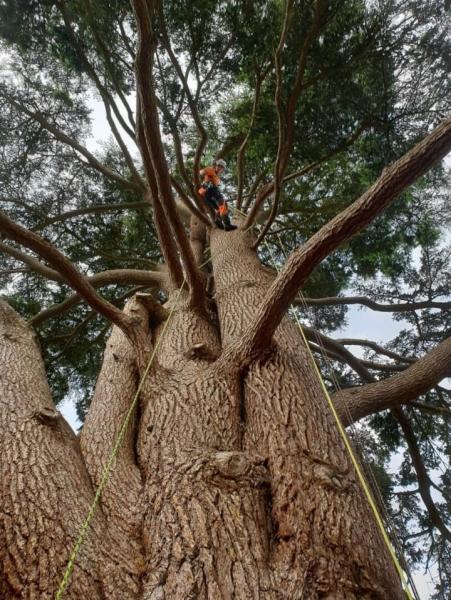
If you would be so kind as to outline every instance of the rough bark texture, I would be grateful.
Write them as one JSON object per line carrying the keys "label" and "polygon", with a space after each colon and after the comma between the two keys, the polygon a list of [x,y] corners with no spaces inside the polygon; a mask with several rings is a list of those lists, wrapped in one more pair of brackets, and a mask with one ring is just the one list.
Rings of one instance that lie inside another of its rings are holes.
{"label": "rough bark texture", "polygon": [[[109,524],[109,532],[111,539],[111,548],[117,558],[116,563],[121,566],[106,579],[107,598],[135,598],[140,590],[140,580],[143,570],[141,534],[142,506],[142,485],[141,476],[135,457],[136,413],[130,423],[102,497],[102,508]],[[124,334],[115,326],[108,341],[103,363],[92,402],[81,436],[81,448],[88,472],[95,487],[99,486],[104,469],[137,390],[139,373],[135,352]],[[124,312],[138,321],[144,333],[148,333],[148,321],[147,310],[134,298],[127,303]]]}
{"label": "rough bark texture", "polygon": [[[283,587],[288,598],[404,598],[396,573],[390,562],[364,496],[355,478],[353,470],[298,333],[291,323],[284,319],[275,336],[275,343],[267,356],[252,363],[245,378],[242,414],[245,414],[242,450],[261,454],[267,458],[271,485],[271,516],[273,532],[271,547],[270,563],[277,585]],[[250,249],[251,240],[240,232],[226,236],[215,231],[212,241],[213,266],[218,290],[217,297],[222,337],[225,348],[235,342],[247,328],[257,305],[262,301],[273,277],[264,269]],[[232,235],[238,240],[230,244]]]}
{"label": "rough bark texture", "polygon": [[186,297],[178,306],[157,355],[158,362],[143,393],[141,425],[138,440],[138,459],[145,481],[144,541],[146,562],[143,597],[147,599],[168,598],[250,598],[260,593],[262,597],[275,598],[264,566],[268,551],[268,541],[265,506],[266,468],[262,457],[240,452],[240,383],[216,372],[212,362],[217,356],[220,348],[215,329],[191,310]]}
{"label": "rough bark texture", "polygon": [[[198,599],[368,599],[404,598],[399,583],[344,449],[297,329],[287,318],[278,326],[272,346],[245,367],[240,363],[223,364],[223,352],[240,340],[274,279],[274,272],[261,265],[252,247],[253,239],[241,230],[225,233],[215,229],[210,235],[217,313],[204,316],[190,307],[189,292],[172,293],[164,309],[144,300],[131,299],[123,311],[145,343],[137,350],[116,326],[108,342],[94,398],[79,442],[53,408],[38,350],[30,332],[9,307],[2,304],[0,364],[2,396],[2,505],[0,533],[1,598],[53,598],[69,554],[92,499],[151,350],[158,344],[156,355],[140,396],[140,401],[77,562],[65,598],[143,599],[147,600]],[[165,321],[174,307],[170,322]]]}
{"label": "rough bark texture", "polygon": [[[78,441],[70,427],[53,406],[39,349],[32,333],[7,304],[0,301],[0,395],[1,399],[0,426],[1,511],[0,516],[0,597],[9,600],[22,598],[39,599],[53,599],[72,547],[93,498],[92,487],[82,459]],[[89,536],[80,553],[71,582],[69,598],[103,598],[100,570],[102,559],[95,546],[101,546],[105,523],[102,514],[98,513],[93,520]]]}

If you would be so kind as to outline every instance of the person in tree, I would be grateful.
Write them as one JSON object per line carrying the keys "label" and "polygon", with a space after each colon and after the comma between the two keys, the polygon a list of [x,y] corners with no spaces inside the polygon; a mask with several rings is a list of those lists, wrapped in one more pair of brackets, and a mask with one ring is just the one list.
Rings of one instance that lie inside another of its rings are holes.
{"label": "person in tree", "polygon": [[220,174],[225,171],[227,165],[223,159],[218,159],[214,161],[212,166],[208,166],[201,170],[200,174],[203,178],[202,186],[198,192],[204,199],[207,204],[214,210],[215,222],[218,227],[227,231],[233,230],[237,228],[236,226],[231,224],[230,219],[228,206],[219,188],[221,182],[220,178]]}

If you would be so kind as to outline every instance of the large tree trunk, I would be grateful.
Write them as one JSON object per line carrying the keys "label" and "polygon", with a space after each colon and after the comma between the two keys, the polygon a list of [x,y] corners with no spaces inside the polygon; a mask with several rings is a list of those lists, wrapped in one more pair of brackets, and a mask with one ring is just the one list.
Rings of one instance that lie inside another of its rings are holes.
{"label": "large tree trunk", "polygon": [[[180,297],[143,389],[138,411],[128,430],[114,470],[72,576],[66,598],[223,599],[248,598],[283,599],[400,599],[405,597],[329,411],[296,328],[287,319],[278,327],[272,348],[245,367],[216,360],[245,330],[275,275],[260,264],[247,233],[213,231],[211,242],[217,311],[209,320],[189,307],[188,297]],[[8,307],[2,306],[2,413],[2,495],[0,543],[2,598],[51,598],[78,530],[86,514],[121,423],[136,390],[144,357],[135,356],[126,337],[115,328],[107,346],[102,370],[80,443],[60,418],[44,417],[52,407],[40,360],[31,334]],[[132,300],[125,311],[136,316],[152,347],[159,340],[163,324],[155,324],[144,305]],[[168,308],[176,301],[172,294]]]}

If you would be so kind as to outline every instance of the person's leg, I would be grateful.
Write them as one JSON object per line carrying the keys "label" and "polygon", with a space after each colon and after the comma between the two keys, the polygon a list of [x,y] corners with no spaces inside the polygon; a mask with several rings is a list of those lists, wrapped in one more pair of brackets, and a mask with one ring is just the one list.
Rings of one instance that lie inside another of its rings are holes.
{"label": "person's leg", "polygon": [[223,200],[222,195],[219,190],[216,186],[210,186],[207,191],[206,200],[207,204],[214,210],[215,220],[216,225],[220,228],[224,230],[224,224],[221,218],[219,209],[220,205]]}

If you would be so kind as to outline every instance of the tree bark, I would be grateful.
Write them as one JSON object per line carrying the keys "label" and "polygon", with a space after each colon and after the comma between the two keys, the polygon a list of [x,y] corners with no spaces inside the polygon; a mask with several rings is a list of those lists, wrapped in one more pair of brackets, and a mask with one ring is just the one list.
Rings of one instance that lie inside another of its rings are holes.
{"label": "tree bark", "polygon": [[62,420],[54,414],[38,350],[29,331],[6,305],[2,307],[1,320],[4,340],[0,351],[1,381],[6,400],[2,406],[2,494],[1,547],[3,598],[53,598],[71,550],[125,416],[153,347],[156,356],[140,394],[139,407],[131,423],[76,564],[65,598],[145,599],[249,599],[404,599],[403,592],[336,428],[296,327],[286,318],[278,326],[273,343],[266,353],[243,368],[243,363],[224,364],[223,353],[240,338],[253,319],[274,278],[274,272],[259,263],[250,233],[211,231],[212,262],[219,324],[191,308],[188,292],[171,293],[164,311],[144,301],[130,300],[124,312],[146,344],[136,349],[117,327],[113,328],[94,396],[81,437],[81,445]]}
{"label": "tree bark", "polygon": [[[285,318],[275,333],[273,345],[267,355],[251,363],[244,377],[242,413],[244,417],[242,447],[244,451],[260,454],[268,460],[271,495],[270,511],[272,528],[269,563],[276,587],[283,590],[287,598],[404,598],[399,580],[354,472],[297,329]],[[274,276],[259,264],[258,258],[250,249],[252,240],[239,232],[224,234],[215,231],[212,235],[211,245],[223,350],[236,343],[248,327]]]}
{"label": "tree bark", "polygon": [[[144,507],[143,534],[145,561],[145,575],[143,581],[143,598],[147,600],[161,598],[197,599],[262,597],[270,599],[280,597],[272,586],[267,566],[269,533],[266,505],[267,472],[264,457],[241,451],[240,394],[239,381],[216,371],[213,361],[221,350],[215,329],[190,308],[188,298],[184,297],[179,303],[157,353],[157,363],[145,385],[142,396],[140,425],[137,442],[138,463],[144,480]],[[154,333],[155,339],[161,334],[161,325]]]}
{"label": "tree bark", "polygon": [[[93,489],[83,462],[78,441],[70,427],[54,407],[46,380],[44,368],[36,341],[32,332],[6,303],[0,301],[0,395],[1,399],[0,428],[1,509],[0,520],[0,597],[9,600],[22,598],[53,599],[63,574],[70,553],[93,498]],[[71,581],[68,598],[103,598],[101,579],[102,557],[96,549],[102,547],[105,522],[102,512],[94,516],[89,535],[79,555]]]}

